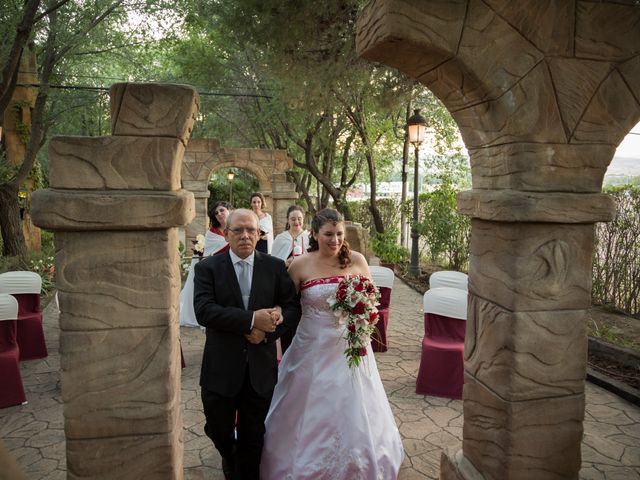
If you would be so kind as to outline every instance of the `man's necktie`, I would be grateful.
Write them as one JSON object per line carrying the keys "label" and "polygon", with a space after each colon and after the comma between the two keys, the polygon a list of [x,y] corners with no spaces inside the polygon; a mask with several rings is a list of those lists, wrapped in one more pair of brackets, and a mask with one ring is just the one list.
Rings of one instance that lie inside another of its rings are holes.
{"label": "man's necktie", "polygon": [[248,307],[251,284],[250,269],[250,265],[246,261],[242,260],[239,263],[240,270],[238,279],[242,295],[242,297],[245,309],[249,308]]}

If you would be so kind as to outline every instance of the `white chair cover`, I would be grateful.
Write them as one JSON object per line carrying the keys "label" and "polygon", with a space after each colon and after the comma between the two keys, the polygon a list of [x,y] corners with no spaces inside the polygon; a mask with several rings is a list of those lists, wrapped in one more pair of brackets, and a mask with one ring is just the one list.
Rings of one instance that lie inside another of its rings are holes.
{"label": "white chair cover", "polygon": [[0,293],[9,294],[41,294],[42,280],[40,275],[34,272],[26,271],[13,271],[0,274]]}
{"label": "white chair cover", "polygon": [[8,294],[0,294],[0,321],[7,320],[16,320],[18,316],[18,303],[16,299],[12,295]]}
{"label": "white chair cover", "polygon": [[430,288],[450,287],[464,290],[468,290],[468,275],[462,272],[452,271],[440,271],[432,273],[429,279],[429,284]]}
{"label": "white chair cover", "polygon": [[393,272],[390,268],[379,266],[370,266],[370,270],[372,277],[373,283],[378,287],[384,287],[392,289],[395,277]]}
{"label": "white chair cover", "polygon": [[431,313],[444,316],[463,320],[467,320],[467,301],[468,293],[458,288],[448,287],[442,287],[438,288],[433,288],[424,293],[423,302],[424,313]]}

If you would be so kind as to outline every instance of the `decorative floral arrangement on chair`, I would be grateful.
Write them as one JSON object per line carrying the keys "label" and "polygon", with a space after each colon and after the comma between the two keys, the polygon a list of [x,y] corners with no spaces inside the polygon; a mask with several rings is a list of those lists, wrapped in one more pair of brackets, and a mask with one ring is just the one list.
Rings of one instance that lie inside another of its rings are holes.
{"label": "decorative floral arrangement on chair", "polygon": [[337,319],[338,328],[346,325],[345,339],[348,345],[344,352],[349,368],[358,367],[362,361],[362,357],[367,355],[367,347],[370,343],[372,334],[375,330],[375,326],[378,321],[378,309],[376,308],[380,295],[378,288],[367,277],[355,275],[344,278],[339,284],[335,294],[327,300]]}
{"label": "decorative floral arrangement on chair", "polygon": [[204,235],[200,234],[196,235],[196,240],[192,240],[193,248],[193,256],[196,257],[202,257],[204,252],[204,245],[205,239]]}

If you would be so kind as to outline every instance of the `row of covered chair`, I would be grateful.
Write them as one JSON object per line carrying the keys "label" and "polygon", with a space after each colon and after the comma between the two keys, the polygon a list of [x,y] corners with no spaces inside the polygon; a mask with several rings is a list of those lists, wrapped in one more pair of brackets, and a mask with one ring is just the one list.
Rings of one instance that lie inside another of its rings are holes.
{"label": "row of covered chair", "polygon": [[21,404],[26,401],[24,390],[20,374],[19,361],[45,358],[48,354],[44,335],[40,302],[40,295],[42,284],[41,277],[37,273],[26,271],[0,273],[0,408]]}
{"label": "row of covered chair", "polygon": [[433,273],[429,280],[429,288],[423,296],[424,326],[421,360],[416,383],[416,394],[431,395],[461,400],[464,380],[464,343],[466,328],[468,288],[468,276],[462,272],[442,271]]}
{"label": "row of covered chair", "polygon": [[385,352],[388,350],[387,339],[387,330],[389,319],[389,312],[391,297],[391,293],[395,277],[394,272],[390,268],[379,266],[371,266],[370,269],[373,283],[379,288],[380,294],[378,309],[379,317],[376,326],[376,331],[372,338],[371,344],[373,352]]}

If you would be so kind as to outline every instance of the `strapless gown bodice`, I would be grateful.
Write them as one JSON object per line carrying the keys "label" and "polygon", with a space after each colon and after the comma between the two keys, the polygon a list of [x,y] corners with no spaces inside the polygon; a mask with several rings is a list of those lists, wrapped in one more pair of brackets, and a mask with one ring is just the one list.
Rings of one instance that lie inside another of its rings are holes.
{"label": "strapless gown bodice", "polygon": [[403,450],[400,436],[382,384],[371,347],[358,368],[349,369],[344,353],[346,346],[344,327],[337,328],[335,315],[326,301],[335,291],[342,277],[330,277],[310,281],[301,286],[302,317],[292,343],[282,359],[279,370],[279,378],[266,422],[266,433],[261,465],[261,480],[391,480],[396,479],[403,459]]}

